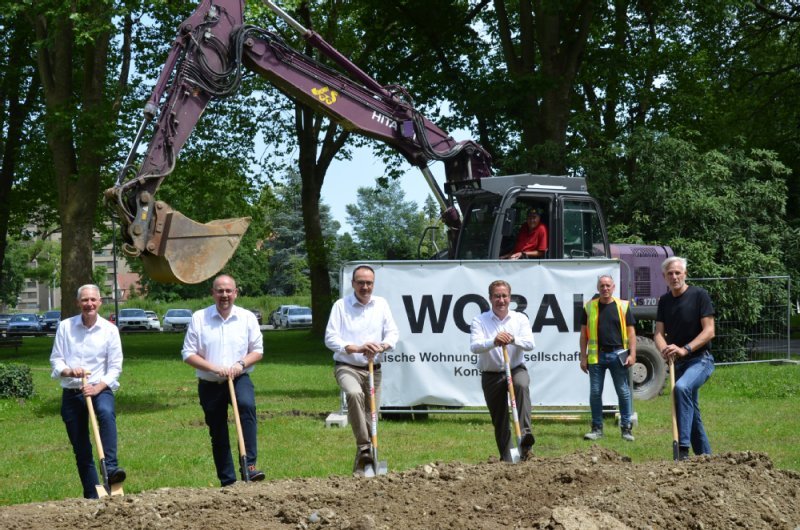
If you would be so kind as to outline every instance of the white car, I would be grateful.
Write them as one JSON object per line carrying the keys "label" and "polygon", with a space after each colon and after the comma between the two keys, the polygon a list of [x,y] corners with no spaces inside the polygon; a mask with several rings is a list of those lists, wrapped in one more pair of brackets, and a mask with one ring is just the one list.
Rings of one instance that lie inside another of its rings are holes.
{"label": "white car", "polygon": [[119,315],[117,323],[118,328],[120,331],[141,330],[149,330],[151,325],[149,320],[144,310],[136,308],[127,308],[119,310]]}
{"label": "white car", "polygon": [[306,327],[310,327],[312,324],[312,310],[308,307],[290,307],[284,317],[283,315],[281,318],[281,326],[287,329]]}
{"label": "white car", "polygon": [[149,330],[161,331],[161,323],[155,311],[146,310],[145,313],[147,315],[149,322]]}
{"label": "white car", "polygon": [[273,325],[276,329],[281,327],[285,319],[289,309],[298,307],[300,306],[294,305],[281,305],[273,314]]}
{"label": "white car", "polygon": [[188,309],[169,309],[165,314],[163,320],[163,331],[185,331],[192,318],[192,311]]}

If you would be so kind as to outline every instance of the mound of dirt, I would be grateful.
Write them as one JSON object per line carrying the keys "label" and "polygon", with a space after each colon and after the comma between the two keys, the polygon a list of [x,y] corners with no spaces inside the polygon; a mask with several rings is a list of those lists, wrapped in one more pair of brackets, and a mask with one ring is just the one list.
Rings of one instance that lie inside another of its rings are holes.
{"label": "mound of dirt", "polygon": [[558,458],[534,458],[513,466],[493,459],[477,465],[434,463],[372,479],[333,476],[327,479],[298,479],[235,485],[224,489],[164,489],[94,501],[74,500],[11,506],[0,509],[0,527],[15,530],[35,528],[174,529],[404,529],[498,529],[521,528],[563,529],[622,528],[795,528],[800,527],[800,473],[776,470],[767,455],[749,452],[696,457],[687,462],[631,463],[629,459],[607,449],[596,448]]}

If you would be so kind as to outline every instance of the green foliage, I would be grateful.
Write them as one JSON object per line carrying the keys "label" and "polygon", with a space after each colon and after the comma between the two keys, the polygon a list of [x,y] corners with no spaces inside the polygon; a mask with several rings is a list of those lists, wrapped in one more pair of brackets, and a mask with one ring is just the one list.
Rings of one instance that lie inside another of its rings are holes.
{"label": "green foliage", "polygon": [[17,299],[23,287],[25,278],[51,285],[59,285],[60,249],[60,243],[38,239],[19,240],[12,238],[7,240],[7,246],[0,286],[0,302],[12,306],[17,305]]}
{"label": "green foliage", "polygon": [[[671,246],[676,254],[689,258],[689,277],[743,277],[787,274],[784,249],[794,236],[786,221],[786,189],[783,177],[788,170],[770,152],[737,148],[700,152],[693,143],[683,138],[642,132],[634,137],[627,156],[637,160],[636,171],[628,176],[619,175],[619,195],[604,198],[612,207],[606,209],[618,235],[622,232],[630,240]],[[743,298],[740,288],[724,282],[713,292],[718,319],[756,323],[760,313],[760,298],[754,293]],[[726,338],[744,350],[744,336]]]}
{"label": "green foliage", "polygon": [[425,218],[419,215],[416,203],[404,201],[405,195],[397,180],[389,182],[384,188],[378,185],[374,188],[360,187],[357,192],[357,204],[347,204],[348,222],[352,225],[355,238],[359,243],[361,259],[367,260],[400,259],[415,259],[417,255],[417,244],[425,225]]}
{"label": "green foliage", "polygon": [[28,365],[12,363],[0,363],[0,399],[5,398],[21,398],[26,399],[32,397],[34,393],[34,386],[30,368]]}

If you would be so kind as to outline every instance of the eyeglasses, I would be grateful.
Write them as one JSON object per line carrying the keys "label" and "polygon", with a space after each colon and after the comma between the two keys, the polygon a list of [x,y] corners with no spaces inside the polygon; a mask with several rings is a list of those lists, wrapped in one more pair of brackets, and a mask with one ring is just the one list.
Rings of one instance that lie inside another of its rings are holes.
{"label": "eyeglasses", "polygon": [[236,289],[226,289],[218,288],[213,291],[217,294],[232,294],[236,292]]}
{"label": "eyeglasses", "polygon": [[374,282],[372,281],[365,281],[361,280],[359,281],[354,281],[355,284],[362,287],[368,287],[373,286]]}

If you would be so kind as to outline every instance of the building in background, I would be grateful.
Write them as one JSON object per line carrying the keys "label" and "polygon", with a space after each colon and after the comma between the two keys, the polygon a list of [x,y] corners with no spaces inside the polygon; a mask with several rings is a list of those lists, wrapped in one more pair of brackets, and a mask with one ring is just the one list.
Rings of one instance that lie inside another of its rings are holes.
{"label": "building in background", "polygon": [[[40,313],[50,310],[59,309],[63,306],[61,288],[26,278],[23,289],[20,293],[16,307],[7,308],[14,312],[31,312]],[[103,303],[113,309],[114,297],[114,264],[112,243],[93,253],[92,265],[94,270],[101,266],[106,267],[106,275],[102,286],[103,292]],[[131,271],[122,255],[117,256],[117,301],[121,303],[127,300],[132,288],[139,289],[139,275]],[[60,232],[50,235],[50,240],[58,242],[61,236]],[[74,293],[69,297],[74,300]]]}

